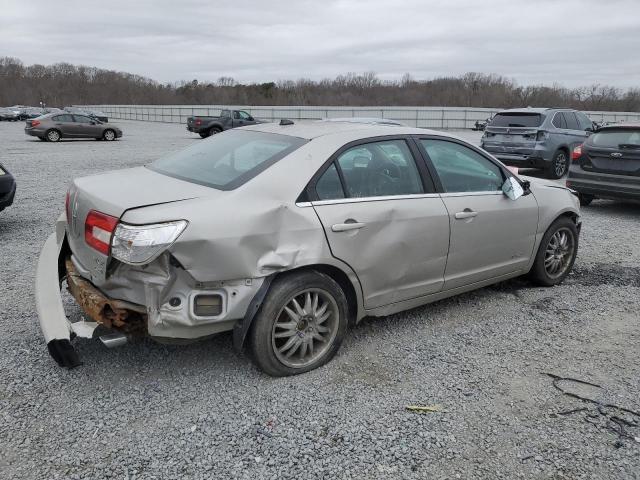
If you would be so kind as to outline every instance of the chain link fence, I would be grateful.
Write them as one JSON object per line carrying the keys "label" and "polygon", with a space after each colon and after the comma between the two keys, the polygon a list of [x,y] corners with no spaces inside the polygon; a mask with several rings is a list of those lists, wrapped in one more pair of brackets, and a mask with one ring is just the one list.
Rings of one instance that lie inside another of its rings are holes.
{"label": "chain link fence", "polygon": [[[240,109],[246,111],[256,118],[265,121],[277,121],[283,118],[294,120],[314,120],[326,118],[359,117],[370,117],[390,119],[402,122],[413,127],[440,129],[469,129],[474,127],[476,121],[483,121],[502,109],[490,108],[429,107],[335,107],[271,106],[251,106],[196,105],[192,106],[182,105],[86,105],[85,107],[104,112],[111,119],[119,119],[186,124],[188,116],[219,116],[221,109]],[[640,121],[640,112],[615,112],[587,111],[586,114],[595,122],[617,122]]]}

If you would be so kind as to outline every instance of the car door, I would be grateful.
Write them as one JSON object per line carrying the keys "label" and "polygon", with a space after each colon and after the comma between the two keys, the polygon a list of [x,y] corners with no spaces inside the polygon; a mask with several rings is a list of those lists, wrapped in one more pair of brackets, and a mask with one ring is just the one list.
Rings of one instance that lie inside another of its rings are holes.
{"label": "car door", "polygon": [[59,130],[64,137],[74,137],[74,122],[72,114],[62,114],[52,117],[55,128]]}
{"label": "car door", "polygon": [[538,205],[533,195],[528,194],[513,201],[503,194],[502,186],[509,172],[479,150],[456,140],[429,137],[417,140],[429,166],[433,172],[444,203],[448,211],[451,232],[448,258],[445,273],[444,289],[448,290],[519,271],[524,272],[533,253],[538,222]]}
{"label": "car door", "polygon": [[365,308],[369,309],[437,292],[442,289],[449,242],[449,219],[444,203],[434,189],[434,185],[423,163],[416,163],[417,149],[404,138],[371,139],[347,146],[339,150],[311,182],[308,191],[313,207],[321,221],[333,256],[350,265],[358,277],[362,287]]}
{"label": "car door", "polygon": [[77,137],[90,138],[100,138],[102,135],[102,127],[93,119],[87,116],[82,115],[74,114],[74,123],[73,128],[75,133],[73,134]]}

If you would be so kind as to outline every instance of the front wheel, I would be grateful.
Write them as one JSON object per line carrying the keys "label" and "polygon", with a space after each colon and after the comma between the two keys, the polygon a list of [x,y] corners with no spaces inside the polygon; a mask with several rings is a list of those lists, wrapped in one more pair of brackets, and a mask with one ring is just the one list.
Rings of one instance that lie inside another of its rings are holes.
{"label": "front wheel", "polygon": [[346,333],[348,318],[348,309],[346,297],[340,286],[330,277],[315,271],[308,271],[299,273],[287,274],[275,280],[252,325],[250,333],[250,342],[254,363],[267,374],[274,376],[287,376],[306,372],[324,365],[336,354]]}
{"label": "front wheel", "polygon": [[560,179],[567,173],[568,169],[568,158],[567,153],[563,150],[558,150],[554,155],[548,169],[548,174],[550,178],[555,179]]}
{"label": "front wheel", "polygon": [[112,141],[116,139],[116,135],[114,130],[108,129],[104,131],[102,138],[106,141]]}
{"label": "front wheel", "polygon": [[574,264],[578,249],[578,231],[574,222],[569,218],[565,217],[561,217],[554,222],[549,228],[543,237],[541,242],[533,265],[530,274],[531,279],[536,283],[543,286],[553,286],[561,283],[570,272]]}

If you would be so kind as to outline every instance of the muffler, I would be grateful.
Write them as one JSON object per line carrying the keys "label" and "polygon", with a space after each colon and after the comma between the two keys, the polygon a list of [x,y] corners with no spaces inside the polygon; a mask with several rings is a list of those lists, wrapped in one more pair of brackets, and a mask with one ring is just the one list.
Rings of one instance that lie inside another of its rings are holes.
{"label": "muffler", "polygon": [[119,332],[115,332],[100,336],[99,338],[104,345],[108,348],[113,348],[125,345],[128,341],[128,337],[124,334]]}

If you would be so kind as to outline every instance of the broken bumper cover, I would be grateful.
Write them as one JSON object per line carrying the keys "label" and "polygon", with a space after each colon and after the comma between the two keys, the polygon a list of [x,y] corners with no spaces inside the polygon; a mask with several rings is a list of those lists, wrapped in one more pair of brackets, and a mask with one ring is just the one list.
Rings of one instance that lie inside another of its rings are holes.
{"label": "broken bumper cover", "polygon": [[59,233],[53,233],[48,238],[44,245],[40,255],[37,268],[35,288],[36,306],[42,332],[50,354],[61,367],[73,368],[81,364],[80,360],[70,341],[72,329],[65,313],[60,292],[61,279],[58,264],[58,260],[62,245],[62,241],[58,241]]}

